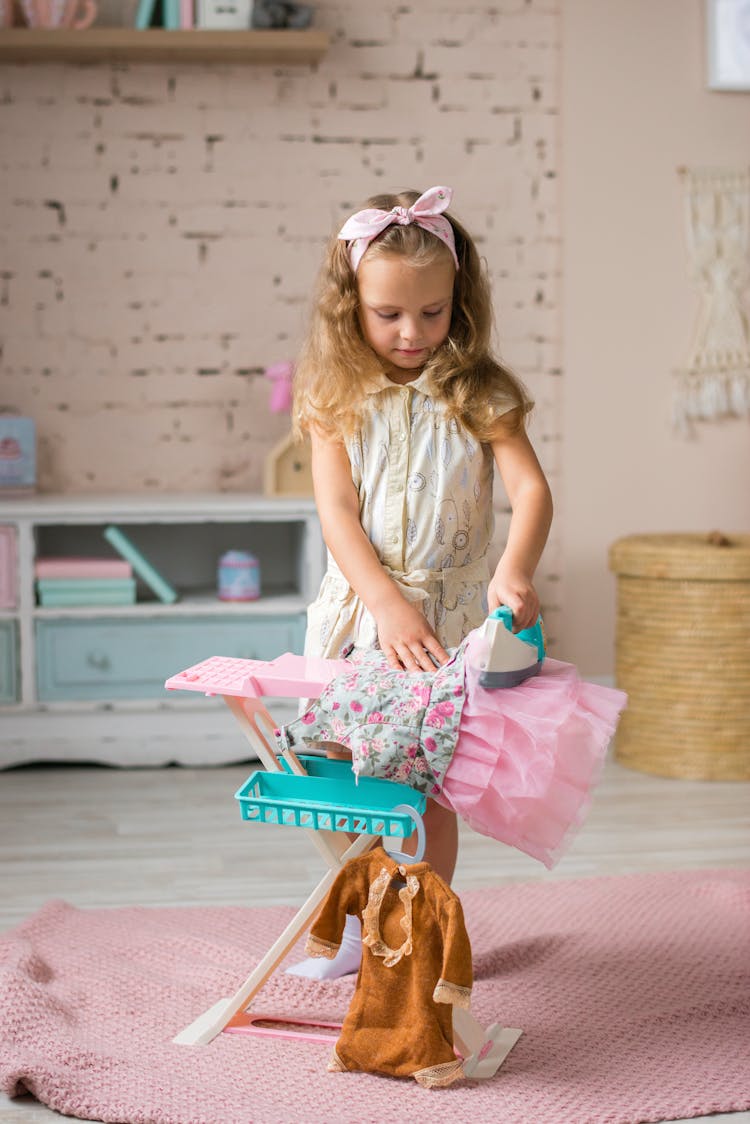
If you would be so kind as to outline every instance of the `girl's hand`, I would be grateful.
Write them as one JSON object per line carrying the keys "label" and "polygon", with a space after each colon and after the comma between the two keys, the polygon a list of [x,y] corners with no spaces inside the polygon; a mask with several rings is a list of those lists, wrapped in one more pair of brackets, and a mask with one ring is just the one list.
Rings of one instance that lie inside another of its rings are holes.
{"label": "girl's hand", "polygon": [[488,586],[488,608],[490,612],[502,605],[506,605],[512,610],[514,632],[530,627],[535,623],[540,611],[540,601],[530,577],[522,572],[504,568],[501,560]]}
{"label": "girl's hand", "polygon": [[448,654],[439,642],[422,613],[397,593],[375,615],[380,645],[388,660],[389,666],[397,670],[422,671],[434,671],[437,665],[442,665],[449,661]]}
{"label": "girl's hand", "polygon": [[386,572],[360,522],[358,493],[353,484],[351,466],[344,446],[340,441],[329,439],[313,428],[311,432],[313,477],[316,502],[326,544],[348,582],[375,618],[379,641],[391,667],[397,669],[434,671],[437,664],[445,664],[449,658],[421,612],[407,601]]}

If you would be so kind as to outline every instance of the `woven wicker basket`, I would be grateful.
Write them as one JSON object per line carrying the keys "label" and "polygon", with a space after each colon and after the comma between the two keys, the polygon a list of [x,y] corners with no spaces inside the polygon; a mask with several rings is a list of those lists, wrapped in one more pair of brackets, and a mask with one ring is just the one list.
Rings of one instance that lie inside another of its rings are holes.
{"label": "woven wicker basket", "polygon": [[750,780],[750,535],[687,534],[633,535],[617,541],[610,547],[609,568],[617,574],[616,683],[630,698],[616,734],[615,757],[625,765],[650,773],[693,779]]}

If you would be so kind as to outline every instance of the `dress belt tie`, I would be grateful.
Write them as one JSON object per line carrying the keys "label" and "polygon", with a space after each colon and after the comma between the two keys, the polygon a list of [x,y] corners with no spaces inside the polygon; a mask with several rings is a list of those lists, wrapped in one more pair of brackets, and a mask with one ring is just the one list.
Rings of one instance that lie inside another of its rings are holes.
{"label": "dress belt tie", "polygon": [[[408,602],[417,605],[430,597],[426,586],[438,584],[442,587],[442,603],[457,600],[456,587],[466,583],[479,584],[487,582],[489,575],[488,557],[484,556],[463,566],[434,570],[422,568],[406,572],[398,571],[384,565],[385,571],[398,587]],[[329,555],[328,564],[328,574],[349,584],[334,560]],[[446,608],[456,607],[447,603]]]}

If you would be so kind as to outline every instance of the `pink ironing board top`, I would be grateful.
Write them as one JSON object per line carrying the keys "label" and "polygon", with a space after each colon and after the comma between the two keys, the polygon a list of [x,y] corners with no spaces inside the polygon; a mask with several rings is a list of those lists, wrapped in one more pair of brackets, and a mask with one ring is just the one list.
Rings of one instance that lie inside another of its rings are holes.
{"label": "pink ironing board top", "polygon": [[223,695],[253,698],[266,696],[287,697],[316,697],[328,683],[351,666],[346,660],[328,660],[285,653],[271,661],[266,661],[217,656],[211,657],[169,678],[165,684],[166,689],[198,691],[210,695]]}

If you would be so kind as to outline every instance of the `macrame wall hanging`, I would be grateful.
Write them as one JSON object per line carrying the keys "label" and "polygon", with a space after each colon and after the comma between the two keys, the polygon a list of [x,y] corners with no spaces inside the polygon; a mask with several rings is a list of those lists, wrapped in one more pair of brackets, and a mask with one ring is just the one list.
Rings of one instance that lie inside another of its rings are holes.
{"label": "macrame wall hanging", "polygon": [[674,421],[677,429],[689,435],[697,422],[750,414],[750,337],[747,312],[743,303],[750,278],[750,170],[724,171],[680,169],[685,191],[688,246],[692,277],[700,291],[700,302],[693,341],[685,369],[678,371],[674,402]]}

